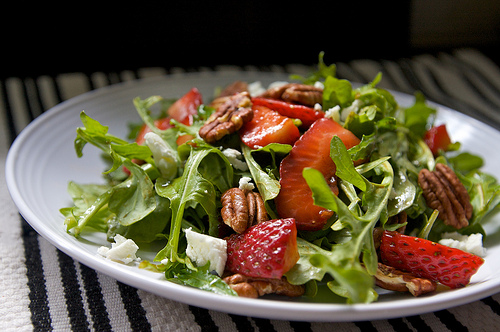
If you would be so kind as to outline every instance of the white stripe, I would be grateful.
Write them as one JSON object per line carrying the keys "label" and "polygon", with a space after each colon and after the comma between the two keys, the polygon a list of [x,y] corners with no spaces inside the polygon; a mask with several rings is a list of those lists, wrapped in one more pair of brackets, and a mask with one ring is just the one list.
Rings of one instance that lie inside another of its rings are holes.
{"label": "white stripe", "polygon": [[43,105],[43,111],[47,110],[53,107],[58,104],[58,100],[57,95],[54,88],[54,83],[52,79],[48,76],[41,76],[37,78],[37,84],[39,88],[40,93],[40,97],[42,101]]}
{"label": "white stripe", "polygon": [[390,74],[396,85],[395,90],[406,93],[410,94],[414,94],[415,90],[407,80],[398,64],[393,61],[384,61],[383,64],[386,71]]}
{"label": "white stripe", "polygon": [[81,273],[81,268],[80,264],[75,261],[76,272],[77,278],[83,301],[83,306],[87,320],[88,325],[91,330],[95,330],[93,327],[93,323],[91,318],[92,316],[89,306],[88,299],[84,285]]}
{"label": "white stripe", "polygon": [[52,325],[55,331],[64,331],[70,324],[70,320],[67,309],[66,302],[63,290],[64,288],[62,284],[61,271],[60,271],[56,248],[46,240],[39,236],[39,244],[46,286],[47,296]]}
{"label": "white stripe", "polygon": [[215,324],[219,327],[219,331],[222,332],[230,332],[237,331],[237,327],[233,320],[230,318],[228,314],[219,311],[209,310],[209,314],[210,314]]}
{"label": "white stripe", "polygon": [[481,301],[475,301],[475,302],[457,307],[448,309],[456,318],[459,321],[470,330],[486,331],[495,326],[500,326],[500,316],[493,314],[490,308]]}
{"label": "white stripe", "polygon": [[142,290],[138,290],[138,295],[140,296],[143,308],[146,312],[146,317],[151,325],[152,331],[201,331],[201,327],[196,323],[195,318],[189,309],[187,305],[164,298]]}
{"label": "white stripe", "polygon": [[500,113],[498,113],[496,109],[492,109],[481,97],[474,93],[474,92],[463,79],[458,71],[455,70],[438,62],[434,57],[427,55],[423,56],[420,56],[415,59],[418,63],[428,67],[434,74],[444,91],[451,96],[460,101],[471,106],[495,120],[500,121]]}
{"label": "white stripe", "polygon": [[467,63],[471,66],[475,68],[491,81],[500,91],[500,69],[491,59],[487,57],[482,53],[476,50],[472,49],[461,49],[454,52],[454,55],[458,58]]}
{"label": "white stripe", "polygon": [[[17,331],[32,331],[29,296],[28,280],[26,276],[26,267],[24,259],[24,251],[20,219],[15,206],[5,190],[5,196],[2,192],[2,199],[0,199],[0,210],[3,214],[0,223],[0,257],[2,272],[0,276],[0,328],[3,332],[8,329],[14,329]],[[0,147],[0,159],[4,160],[7,150],[6,145],[2,144]],[[5,177],[0,175],[0,188],[6,188]],[[0,174],[5,174],[5,167],[3,162],[0,162]]]}
{"label": "white stripe", "polygon": [[71,98],[79,95],[88,91],[89,89],[88,81],[85,74],[81,73],[64,73],[66,74],[61,74],[57,76],[57,80],[59,84],[61,91],[61,95],[63,100],[67,100]]}
{"label": "white stripe", "polygon": [[131,326],[123,303],[120,291],[117,284],[116,280],[110,277],[99,272],[97,272],[99,282],[101,286],[103,298],[106,306],[111,327],[113,331],[127,331],[131,330]]}
{"label": "white stripe", "polygon": [[93,84],[96,89],[99,88],[109,85],[106,75],[102,72],[95,72],[90,75]]}
{"label": "white stripe", "polygon": [[484,82],[485,77],[476,71],[472,70],[470,65],[457,61],[454,57],[448,54],[441,54],[440,59],[448,65],[456,67],[456,70],[464,72],[462,73],[467,76],[467,77],[481,93],[493,103],[500,107],[500,90],[496,90],[490,85]]}
{"label": "white stripe", "polygon": [[11,113],[14,119],[14,123],[18,134],[30,121],[28,114],[29,113],[22,89],[22,80],[19,78],[9,78],[5,81],[6,83],[6,87],[11,109]]}

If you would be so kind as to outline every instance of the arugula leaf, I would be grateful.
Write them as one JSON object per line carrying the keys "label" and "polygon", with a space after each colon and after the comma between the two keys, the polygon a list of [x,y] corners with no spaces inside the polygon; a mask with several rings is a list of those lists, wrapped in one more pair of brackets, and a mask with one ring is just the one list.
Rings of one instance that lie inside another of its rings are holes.
{"label": "arugula leaf", "polygon": [[277,218],[276,212],[271,208],[270,203],[279,193],[281,187],[277,178],[277,176],[272,176],[267,172],[262,169],[261,165],[257,162],[252,154],[260,152],[270,152],[274,165],[270,166],[274,169],[270,172],[273,173],[277,172],[278,168],[275,158],[275,154],[280,154],[284,155],[290,152],[292,146],[283,144],[273,143],[254,151],[244,144],[241,144],[241,149],[246,162],[249,168],[249,170],[260,194],[266,206],[266,209],[271,218]]}
{"label": "arugula leaf", "polygon": [[323,109],[327,110],[337,105],[343,108],[351,104],[354,99],[351,82],[343,79],[339,79],[332,76],[328,76],[325,80],[324,84],[323,97]]}
{"label": "arugula leaf", "polygon": [[[196,208],[200,205],[203,209],[208,217],[209,223],[209,234],[215,236],[218,232],[218,215],[216,202],[219,194],[229,189],[233,178],[232,168],[229,162],[219,149],[207,144],[199,146],[191,147],[191,152],[186,162],[182,176],[171,181],[161,178],[157,179],[155,186],[157,194],[168,199],[169,199],[172,212],[172,219],[170,227],[169,238],[165,247],[158,252],[154,260],[159,261],[167,258],[172,262],[185,262],[179,252],[179,243],[181,235],[182,224],[184,213],[187,208]],[[207,165],[212,165],[211,173],[217,176],[208,176]],[[221,161],[216,161],[218,157]]]}
{"label": "arugula leaf", "polygon": [[405,126],[411,131],[418,137],[423,137],[423,136],[430,125],[434,122],[435,116],[437,112],[436,109],[430,107],[425,103],[425,99],[424,95],[420,93],[416,93],[415,98],[415,102],[412,106],[407,108],[404,110],[405,116]]}
{"label": "arugula leaf", "polygon": [[229,296],[239,296],[236,292],[218,276],[210,273],[209,268],[211,263],[209,262],[203,266],[193,269],[188,268],[178,264],[170,273],[174,276],[167,279],[172,282],[183,285],[194,287],[203,290],[212,292],[217,294]]}
{"label": "arugula leaf", "polygon": [[[366,185],[362,200],[364,215],[353,214],[343,201],[331,192],[322,174],[313,168],[304,168],[303,175],[312,191],[315,204],[336,212],[340,223],[349,229],[350,239],[345,242],[333,245],[332,250],[327,254],[321,253],[315,254],[310,257],[311,264],[327,271],[348,294],[348,302],[359,303],[365,303],[373,301],[373,276],[376,272],[377,266],[377,259],[372,234],[374,226],[381,218],[387,218],[387,209],[386,205],[391,192],[393,180],[393,171],[388,161],[384,161],[373,165],[365,164],[366,170],[372,169],[383,176],[381,183],[372,183],[363,177]],[[362,254],[362,265],[359,258]]]}
{"label": "arugula leaf", "polygon": [[65,217],[65,224],[68,230],[78,226],[79,223],[83,224],[96,230],[102,232],[106,232],[108,222],[114,215],[102,203],[102,208],[97,208],[91,209],[94,205],[99,197],[107,193],[110,188],[106,185],[88,184],[78,184],[72,181],[68,183],[67,190],[73,201],[74,206],[60,209],[60,211]]}
{"label": "arugula leaf", "polygon": [[331,141],[330,148],[330,156],[334,162],[336,166],[336,175],[341,179],[349,182],[363,191],[367,190],[366,189],[366,184],[362,176],[357,172],[355,168],[352,160],[343,142],[338,136],[334,136]]}

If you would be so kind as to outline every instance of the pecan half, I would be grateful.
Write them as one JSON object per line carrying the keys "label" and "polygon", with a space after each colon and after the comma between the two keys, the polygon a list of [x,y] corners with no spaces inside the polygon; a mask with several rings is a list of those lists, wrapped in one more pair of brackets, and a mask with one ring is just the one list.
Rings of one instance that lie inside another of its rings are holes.
{"label": "pecan half", "polygon": [[323,89],[310,85],[304,84],[294,83],[290,83],[279,87],[273,88],[267,90],[259,96],[267,98],[278,99],[292,103],[296,103],[308,106],[313,106],[317,103],[322,103],[323,95]]}
{"label": "pecan half", "polygon": [[430,171],[426,169],[422,169],[419,173],[418,178],[418,182],[423,191],[423,195],[428,206],[439,211],[439,217],[443,220],[446,225],[450,225],[458,229],[465,227],[469,224],[468,221],[472,215],[472,206],[466,189],[451,168],[444,164],[437,163],[434,171]]}
{"label": "pecan half", "polygon": [[417,296],[435,291],[437,287],[437,283],[428,279],[417,277],[410,273],[404,272],[378,262],[377,272],[375,276],[375,282],[377,286],[389,290],[403,292],[409,291],[412,295]]}
{"label": "pecan half", "polygon": [[222,205],[221,214],[224,223],[232,228],[236,233],[242,233],[249,227],[264,221],[268,220],[268,215],[263,201],[259,193],[247,190],[243,190],[239,188],[231,188],[224,193],[221,198]]}
{"label": "pecan half", "polygon": [[227,98],[217,109],[200,129],[199,134],[206,142],[213,143],[219,140],[226,135],[233,133],[240,129],[245,122],[250,121],[253,117],[252,103],[248,92],[241,92]]}
{"label": "pecan half", "polygon": [[209,105],[210,106],[216,109],[230,99],[230,97],[238,93],[244,92],[248,92],[248,85],[246,82],[242,81],[235,81],[227,86],[220,92],[219,96],[212,101]]}
{"label": "pecan half", "polygon": [[243,297],[256,298],[268,294],[274,294],[292,297],[302,296],[305,291],[305,285],[293,285],[288,282],[285,277],[278,279],[251,278],[240,274],[234,274],[223,279],[239,296]]}

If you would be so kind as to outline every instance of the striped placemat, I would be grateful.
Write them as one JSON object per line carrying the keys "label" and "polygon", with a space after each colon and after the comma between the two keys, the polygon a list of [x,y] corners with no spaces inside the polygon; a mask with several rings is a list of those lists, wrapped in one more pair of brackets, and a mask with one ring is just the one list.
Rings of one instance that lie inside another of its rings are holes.
{"label": "striped placemat", "polygon": [[[20,216],[9,196],[3,175],[0,180],[0,326],[1,330],[30,331],[68,331],[128,331],[313,331],[491,331],[500,326],[500,293],[469,304],[421,315],[385,320],[353,322],[300,322],[264,319],[234,315],[183,304],[128,286],[75,261],[38,235]],[[460,49],[452,52],[436,54],[425,54],[397,60],[359,60],[337,63],[337,76],[361,83],[370,82],[379,71],[384,74],[379,86],[411,94],[419,90],[430,100],[444,105],[500,128],[500,68],[490,59],[475,49]],[[0,173],[5,174],[4,165],[8,147],[23,128],[40,114],[61,102],[85,92],[116,83],[165,74],[182,74],[186,70],[179,68],[144,68],[117,72],[70,73],[54,76],[24,77],[9,77],[0,81]],[[299,65],[261,67],[237,67],[194,68],[198,71],[231,70],[260,70],[293,73],[306,73],[310,67]]]}

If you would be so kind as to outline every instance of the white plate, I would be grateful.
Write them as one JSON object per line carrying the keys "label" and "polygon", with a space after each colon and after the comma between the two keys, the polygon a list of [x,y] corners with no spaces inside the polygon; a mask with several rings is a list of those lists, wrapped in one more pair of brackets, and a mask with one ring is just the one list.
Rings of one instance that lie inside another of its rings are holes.
{"label": "white plate", "polygon": [[[167,97],[180,97],[192,87],[197,87],[206,99],[210,99],[216,86],[223,86],[237,79],[253,82],[258,80],[265,84],[278,80],[285,80],[289,77],[283,74],[251,72],[210,72],[168,76],[130,82],[95,90],[62,103],[40,116],[21,133],[10,149],[6,165],[6,178],[9,191],[20,212],[36,231],[58,248],[80,262],[129,285],[178,301],[197,306],[236,314],[274,319],[313,321],[348,321],[382,319],[420,314],[463,304],[500,292],[500,261],[493,257],[500,255],[500,216],[493,218],[484,225],[489,235],[485,240],[488,253],[485,263],[466,288],[450,291],[444,291],[420,298],[388,292],[381,293],[378,303],[352,305],[325,303],[307,303],[276,298],[266,299],[252,299],[222,296],[164,281],[163,275],[104,260],[96,254],[98,246],[109,245],[102,234],[85,233],[82,239],[78,240],[66,233],[62,216],[57,210],[72,204],[65,188],[70,180],[82,183],[102,182],[101,173],[105,168],[96,148],[89,146],[85,148],[83,159],[77,159],[73,146],[76,127],[81,126],[79,114],[83,109],[90,116],[109,126],[111,133],[123,137],[128,133],[127,124],[140,120],[132,103],[133,98],[139,96],[143,98],[158,94]],[[446,122],[453,140],[460,141],[464,149],[480,154],[486,161],[485,170],[500,178],[500,153],[500,132],[466,116],[439,105],[439,121]],[[398,102],[405,106],[413,103],[413,96],[394,92]],[[138,252],[143,259],[152,259],[155,251],[151,249]]]}

